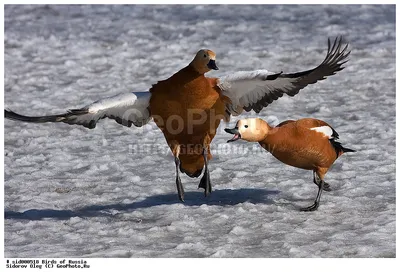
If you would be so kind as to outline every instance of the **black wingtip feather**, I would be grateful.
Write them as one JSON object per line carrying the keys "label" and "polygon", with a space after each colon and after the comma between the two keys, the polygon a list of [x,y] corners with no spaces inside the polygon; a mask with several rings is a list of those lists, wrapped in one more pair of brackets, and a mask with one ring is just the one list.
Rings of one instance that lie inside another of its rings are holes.
{"label": "black wingtip feather", "polygon": [[88,112],[90,111],[86,108],[83,108],[79,109],[70,109],[66,112],[69,114],[74,115],[82,115],[90,113]]}
{"label": "black wingtip feather", "polygon": [[59,122],[63,120],[64,119],[66,114],[60,115],[40,116],[27,116],[19,114],[14,112],[9,109],[5,109],[5,118],[11,119],[12,120],[16,120],[25,122],[36,123],[55,122]]}
{"label": "black wingtip feather", "polygon": [[283,72],[282,70],[280,73],[272,74],[273,75],[269,75],[264,79],[267,80],[274,80],[278,78]]}
{"label": "black wingtip feather", "polygon": [[[328,37],[328,48],[326,56],[322,63],[317,67],[313,69],[295,73],[286,74],[280,73],[269,76],[264,80],[273,80],[276,78],[292,78],[292,83],[295,87],[288,90],[276,90],[281,95],[286,94],[290,96],[296,95],[299,91],[307,86],[307,85],[315,83],[320,80],[324,80],[329,76],[334,75],[346,67],[341,66],[349,61],[348,57],[351,51],[348,48],[348,43],[343,47],[342,43],[344,42],[343,36],[339,36],[334,39],[333,45],[330,39]],[[270,97],[270,94],[266,93],[259,101],[254,103],[249,106],[244,108],[244,110],[248,111],[252,110],[259,111],[264,107],[268,106],[275,98]]]}

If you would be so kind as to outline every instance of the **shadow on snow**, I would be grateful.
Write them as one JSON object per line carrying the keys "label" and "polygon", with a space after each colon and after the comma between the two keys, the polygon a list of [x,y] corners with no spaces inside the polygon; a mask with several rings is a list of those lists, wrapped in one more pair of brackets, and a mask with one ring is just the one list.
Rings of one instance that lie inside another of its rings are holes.
{"label": "shadow on snow", "polygon": [[[153,207],[154,206],[166,205],[181,204],[177,197],[177,194],[171,193],[172,194],[154,195],[149,197],[141,201],[125,204],[120,203],[104,205],[93,205],[74,210],[37,209],[31,209],[23,212],[9,211],[5,211],[5,219],[15,219],[38,220],[47,218],[63,220],[73,217],[87,217],[110,216],[114,216],[108,211],[112,210],[123,211],[132,211],[137,209]],[[270,204],[274,202],[268,197],[279,193],[280,192],[275,190],[255,189],[244,188],[234,190],[230,189],[220,190],[214,190],[210,196],[205,198],[203,192],[189,192],[185,193],[185,202],[182,204],[187,206],[214,205],[221,206],[230,205],[234,205],[246,202],[255,203],[259,203]]]}

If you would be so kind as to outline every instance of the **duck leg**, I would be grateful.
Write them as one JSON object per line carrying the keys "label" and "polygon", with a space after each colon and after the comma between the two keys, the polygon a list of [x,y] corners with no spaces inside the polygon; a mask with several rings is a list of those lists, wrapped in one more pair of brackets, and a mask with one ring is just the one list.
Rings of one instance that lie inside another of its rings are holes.
{"label": "duck leg", "polygon": [[198,187],[200,188],[204,188],[205,189],[204,193],[206,197],[212,192],[211,182],[210,180],[210,176],[208,168],[208,161],[207,157],[208,153],[205,147],[203,147],[203,155],[205,166],[205,168],[203,176],[201,179]]}
{"label": "duck leg", "polygon": [[301,211],[314,211],[318,209],[321,195],[322,193],[324,182],[322,179],[320,179],[318,175],[314,172],[314,183],[316,183],[317,184],[319,189],[318,188],[318,193],[316,198],[314,204],[308,207],[302,208],[301,207]]}
{"label": "duck leg", "polygon": [[175,157],[176,173],[176,187],[177,185],[178,196],[180,201],[184,202],[184,191],[182,183],[179,175],[179,171],[180,161],[178,157]]}
{"label": "duck leg", "polygon": [[179,200],[183,202],[184,202],[184,191],[182,183],[180,177],[179,172],[180,162],[179,158],[180,150],[180,146],[178,142],[174,141],[172,143],[171,141],[170,147],[175,159],[176,171],[176,185],[178,193]]}
{"label": "duck leg", "polygon": [[[325,191],[329,192],[333,190],[330,187],[329,183],[328,183],[324,181],[323,180],[323,185],[322,189]],[[314,180],[313,182],[318,186],[319,186],[318,182],[316,178],[317,177],[318,177],[315,171],[313,172]]]}

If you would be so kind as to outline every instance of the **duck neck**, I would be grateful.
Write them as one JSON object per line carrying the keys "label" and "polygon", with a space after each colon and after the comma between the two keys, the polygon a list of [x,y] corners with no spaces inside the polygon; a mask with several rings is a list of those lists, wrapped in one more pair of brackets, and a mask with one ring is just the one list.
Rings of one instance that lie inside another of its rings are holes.
{"label": "duck neck", "polygon": [[172,76],[171,79],[175,79],[180,83],[182,83],[183,80],[183,84],[189,81],[191,81],[203,75],[201,74],[195,70],[192,66],[189,65],[183,68]]}
{"label": "duck neck", "polygon": [[267,123],[266,123],[268,130],[264,137],[259,141],[259,144],[265,149],[270,152],[271,152],[276,145],[274,141],[274,137],[276,132],[277,132],[277,128],[272,127]]}
{"label": "duck neck", "polygon": [[198,74],[203,75],[211,70],[207,69],[209,68],[203,66],[200,62],[195,59],[187,66]]}
{"label": "duck neck", "polygon": [[200,72],[191,64],[193,63],[191,63],[183,69],[181,70],[183,71],[187,74],[193,76],[193,77],[197,77],[205,74]]}

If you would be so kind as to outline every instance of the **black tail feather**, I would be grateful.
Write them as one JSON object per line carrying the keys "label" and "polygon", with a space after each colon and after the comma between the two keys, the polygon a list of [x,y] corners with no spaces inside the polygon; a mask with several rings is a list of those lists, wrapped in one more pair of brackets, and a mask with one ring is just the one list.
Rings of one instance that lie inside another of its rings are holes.
{"label": "black tail feather", "polygon": [[337,157],[339,157],[340,153],[352,152],[356,152],[355,150],[343,147],[340,142],[339,142],[334,139],[331,139],[329,140],[333,147],[334,147]]}
{"label": "black tail feather", "polygon": [[343,147],[342,146],[342,150],[345,154],[345,152],[356,152],[356,150],[351,149]]}

